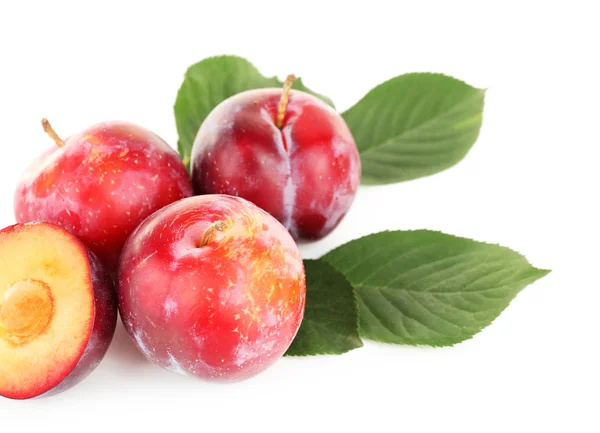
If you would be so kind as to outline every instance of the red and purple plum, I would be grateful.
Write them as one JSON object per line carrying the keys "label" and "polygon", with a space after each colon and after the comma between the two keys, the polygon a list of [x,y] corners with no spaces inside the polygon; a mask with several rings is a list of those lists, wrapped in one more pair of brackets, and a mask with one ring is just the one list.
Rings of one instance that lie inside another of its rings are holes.
{"label": "red and purple plum", "polygon": [[273,217],[253,204],[241,198],[221,195],[204,195],[181,200],[158,211],[144,221],[134,232],[125,245],[120,261],[117,291],[121,316],[126,329],[141,352],[153,363],[176,372],[206,379],[227,381],[245,379],[260,373],[282,356],[294,338],[303,319],[306,287],[303,263],[298,247],[286,229]]}
{"label": "red and purple plum", "polygon": [[15,191],[14,206],[17,222],[46,221],[60,226],[76,235],[101,259],[111,273],[116,273],[120,251],[128,236],[142,220],[155,211],[175,201],[192,195],[192,188],[188,173],[176,152],[157,135],[141,127],[126,122],[108,122],[97,124],[63,141],[56,134],[44,118],[44,128],[55,141],[56,145],[36,159],[22,176]]}
{"label": "red and purple plum", "polygon": [[74,236],[60,227],[46,223],[30,223],[11,226],[0,231],[0,337],[0,395],[12,399],[27,399],[59,393],[77,384],[93,371],[106,354],[115,330],[117,317],[117,306],[113,283],[98,258]]}
{"label": "red and purple plum", "polygon": [[200,127],[193,146],[191,162],[192,183],[196,194],[226,194],[243,197],[275,216],[297,239],[319,239],[330,233],[340,222],[350,208],[360,182],[361,165],[357,148],[350,131],[342,117],[332,108],[317,98],[304,92],[289,90],[294,77],[288,77],[285,89],[260,89],[243,92],[224,101],[213,110]]}

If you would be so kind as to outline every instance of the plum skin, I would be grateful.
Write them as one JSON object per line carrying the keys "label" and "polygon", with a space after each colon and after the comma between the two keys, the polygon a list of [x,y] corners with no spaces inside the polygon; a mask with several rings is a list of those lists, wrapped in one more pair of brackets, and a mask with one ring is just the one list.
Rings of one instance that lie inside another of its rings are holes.
{"label": "plum skin", "polygon": [[[128,239],[121,258],[117,289],[120,313],[126,329],[141,352],[152,362],[166,369],[208,380],[231,381],[246,379],[263,371],[283,355],[296,335],[304,314],[305,296],[305,277],[303,263],[297,245],[283,226],[269,214],[244,199],[219,195],[204,195],[181,200],[160,210],[144,221]],[[223,224],[206,237],[207,227]]]}
{"label": "plum skin", "polygon": [[62,147],[53,147],[34,160],[19,180],[14,197],[14,211],[17,222],[45,221],[58,225],[74,234],[98,256],[111,273],[116,273],[120,251],[128,236],[143,219],[167,204],[192,195],[192,188],[188,173],[174,150],[155,134],[139,126],[125,122],[102,122],[68,138]]}
{"label": "plum skin", "polygon": [[351,206],[360,182],[361,165],[357,148],[350,131],[342,117],[324,102],[309,94],[291,90],[282,128],[275,126],[277,111],[282,93],[282,89],[257,89],[238,94],[222,102],[209,115],[200,127],[192,149],[191,166],[192,182],[196,194],[226,194],[239,196],[251,201],[275,217],[298,239],[320,239],[330,233],[340,222]]}

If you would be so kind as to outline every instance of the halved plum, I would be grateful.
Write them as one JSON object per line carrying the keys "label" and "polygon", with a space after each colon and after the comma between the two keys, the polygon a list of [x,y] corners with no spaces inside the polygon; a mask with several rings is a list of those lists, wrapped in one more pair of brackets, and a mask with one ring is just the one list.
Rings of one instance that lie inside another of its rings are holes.
{"label": "halved plum", "polygon": [[15,399],[27,399],[61,392],[80,382],[100,363],[107,351],[115,330],[117,315],[116,297],[112,281],[97,257],[92,253],[73,235],[59,227],[48,223],[29,223],[10,226],[0,231],[0,396]]}

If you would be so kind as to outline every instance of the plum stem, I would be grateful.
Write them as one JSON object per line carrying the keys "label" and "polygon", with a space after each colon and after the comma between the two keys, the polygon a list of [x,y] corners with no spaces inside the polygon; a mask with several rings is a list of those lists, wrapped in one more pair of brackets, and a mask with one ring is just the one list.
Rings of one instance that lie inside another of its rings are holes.
{"label": "plum stem", "polygon": [[283,126],[283,122],[289,98],[289,94],[292,87],[296,79],[295,74],[289,74],[286,79],[283,85],[283,92],[281,97],[277,116],[276,125],[280,130]]}
{"label": "plum stem", "polygon": [[48,120],[44,117],[41,121],[44,130],[52,139],[59,148],[64,146],[64,142],[58,135],[52,127]]}
{"label": "plum stem", "polygon": [[217,232],[223,231],[226,225],[224,221],[219,220],[213,223],[206,229],[198,246],[198,248],[205,246],[213,240]]}

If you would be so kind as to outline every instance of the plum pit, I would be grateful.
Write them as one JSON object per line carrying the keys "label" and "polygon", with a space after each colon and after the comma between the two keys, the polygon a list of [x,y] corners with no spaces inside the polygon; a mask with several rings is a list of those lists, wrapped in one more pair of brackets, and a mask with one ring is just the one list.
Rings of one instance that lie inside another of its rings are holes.
{"label": "plum pit", "polygon": [[12,284],[6,292],[0,308],[0,336],[14,346],[20,346],[34,340],[46,330],[52,319],[54,312],[54,304],[50,288],[42,281],[31,279],[24,279]]}

